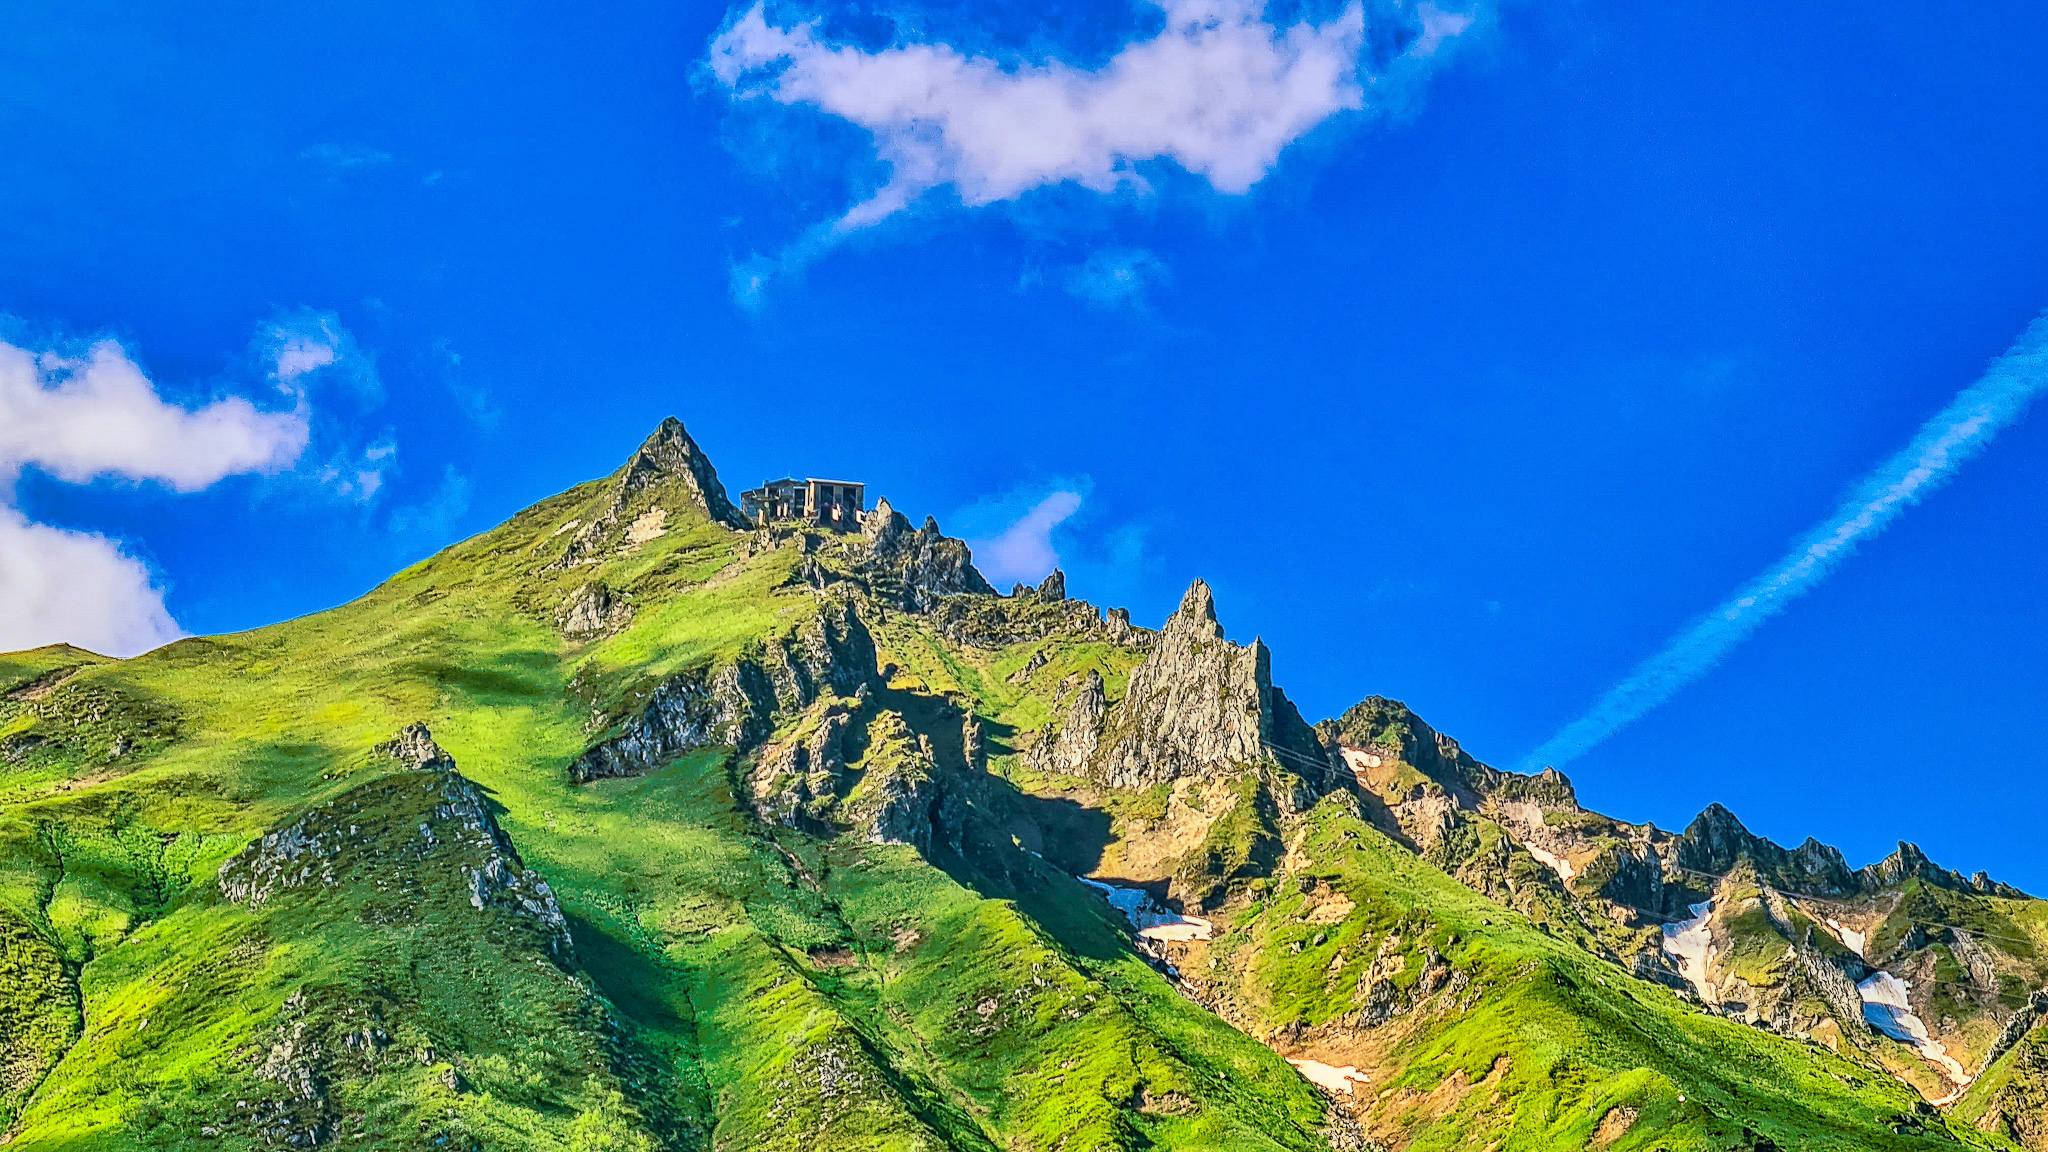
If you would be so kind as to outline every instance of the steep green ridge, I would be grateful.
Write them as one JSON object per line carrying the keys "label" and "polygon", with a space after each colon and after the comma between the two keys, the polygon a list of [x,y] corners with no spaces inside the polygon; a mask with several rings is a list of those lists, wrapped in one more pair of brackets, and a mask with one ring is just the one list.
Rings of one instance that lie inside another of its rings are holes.
{"label": "steep green ridge", "polygon": [[[1263,648],[1227,642],[1203,588],[1160,634],[1067,598],[1057,582],[999,598],[975,574],[964,546],[881,505],[855,534],[741,525],[703,454],[671,420],[617,474],[545,501],[333,611],[240,635],[184,640],[132,661],[55,648],[0,657],[0,1123],[18,1148],[972,1149],[1779,1148],[2007,1147],[2030,1131],[2021,1080],[1952,1125],[1855,1044],[1836,1051],[1703,1010],[1631,959],[1654,929],[1614,921],[1587,883],[1562,883],[1522,845],[1501,796],[1569,813],[1556,790],[1477,773],[1439,814],[1445,848],[1423,847],[1402,817],[1444,772],[1396,732],[1378,746],[1396,790],[1350,772],[1342,723],[1314,733],[1270,683]],[[1211,939],[1144,938],[1073,874],[1136,884],[1211,921]],[[2044,922],[2037,903],[1914,875],[1944,917],[1990,916],[2030,941]],[[1333,1096],[1294,1072],[1283,1054],[1360,1066],[1366,1083]],[[1925,952],[1910,908],[1887,946]]]}

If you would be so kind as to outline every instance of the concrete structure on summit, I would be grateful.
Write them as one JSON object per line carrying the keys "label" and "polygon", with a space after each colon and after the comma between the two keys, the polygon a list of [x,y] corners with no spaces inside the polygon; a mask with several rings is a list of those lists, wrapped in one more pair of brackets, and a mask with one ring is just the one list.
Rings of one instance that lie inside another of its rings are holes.
{"label": "concrete structure on summit", "polygon": [[762,487],[741,493],[740,506],[743,514],[759,526],[778,520],[799,520],[840,531],[858,530],[860,514],[865,511],[863,483],[815,478],[801,480],[786,478],[767,482]]}

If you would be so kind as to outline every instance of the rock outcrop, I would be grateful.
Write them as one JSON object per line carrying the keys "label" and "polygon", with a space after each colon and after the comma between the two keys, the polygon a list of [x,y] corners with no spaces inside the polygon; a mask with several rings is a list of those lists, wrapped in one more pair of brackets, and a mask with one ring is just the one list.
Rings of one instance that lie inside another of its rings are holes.
{"label": "rock outcrop", "polygon": [[615,735],[589,748],[568,767],[574,782],[651,773],[696,748],[723,745],[746,751],[756,746],[772,732],[777,716],[792,716],[826,693],[851,696],[875,679],[875,644],[863,621],[845,599],[832,599],[794,633],[772,639],[751,654],[726,662],[701,665],[662,680]]}
{"label": "rock outcrop", "polygon": [[1123,647],[1141,649],[1149,648],[1155,635],[1152,631],[1133,625],[1128,609],[1110,608],[1104,615],[1104,627],[1111,641]]}
{"label": "rock outcrop", "polygon": [[1067,599],[1065,574],[1062,570],[1055,568],[1034,590],[1035,598],[1044,603],[1056,603]]}
{"label": "rock outcrop", "polygon": [[[877,714],[868,729],[862,777],[844,802],[844,817],[859,834],[870,843],[910,845],[929,855],[942,834],[938,817],[942,795],[937,760],[929,738],[912,730],[898,713],[886,711]],[[951,830],[956,838],[961,829],[956,827]]]}
{"label": "rock outcrop", "polygon": [[[1106,716],[1086,775],[1111,788],[1144,788],[1182,778],[1234,776],[1258,765],[1272,765],[1306,785],[1306,793],[1290,787],[1285,798],[1299,806],[1330,788],[1334,777],[1327,755],[1297,711],[1271,681],[1269,652],[1261,640],[1242,646],[1225,639],[1208,585],[1197,579],[1155,639],[1147,658],[1132,672],[1124,698]],[[1064,734],[1054,738],[1085,743],[1085,736]]]}
{"label": "rock outcrop", "polygon": [[416,770],[439,770],[452,769],[456,766],[453,758],[435,742],[425,723],[416,722],[405,727],[390,740],[380,744],[373,750],[376,755],[397,761]]}
{"label": "rock outcrop", "polygon": [[846,747],[848,731],[857,721],[867,692],[863,690],[856,699],[836,698],[819,701],[796,730],[786,738],[763,749],[748,776],[748,788],[756,814],[771,823],[817,830],[829,823],[831,807],[844,797],[853,782],[848,773]]}
{"label": "rock outcrop", "polygon": [[260,908],[292,893],[315,899],[338,885],[416,892],[422,900],[456,894],[476,912],[508,913],[538,931],[557,960],[569,962],[573,944],[567,922],[547,882],[524,865],[479,788],[442,756],[422,763],[420,772],[388,776],[356,788],[265,835],[225,862],[218,871],[219,890],[226,899]]}
{"label": "rock outcrop", "polygon": [[583,642],[611,635],[624,629],[632,619],[634,607],[601,582],[593,581],[585,584],[569,597],[557,617],[558,626],[564,637],[574,642]]}
{"label": "rock outcrop", "polygon": [[577,530],[561,556],[547,567],[557,569],[598,561],[626,542],[633,522],[655,511],[693,513],[732,530],[747,531],[753,526],[731,502],[710,461],[675,417],[667,418],[608,483],[604,507]]}
{"label": "rock outcrop", "polygon": [[913,530],[907,517],[896,511],[884,498],[861,517],[861,535],[852,542],[855,566],[876,596],[905,610],[924,611],[943,597],[958,595],[996,596],[996,592],[973,566],[971,551],[964,542],[944,535],[934,519],[928,517],[922,526]]}

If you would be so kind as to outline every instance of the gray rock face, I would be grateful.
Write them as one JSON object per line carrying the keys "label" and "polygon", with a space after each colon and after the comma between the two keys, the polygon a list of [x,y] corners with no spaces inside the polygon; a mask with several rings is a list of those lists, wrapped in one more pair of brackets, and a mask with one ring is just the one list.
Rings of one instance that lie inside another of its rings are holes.
{"label": "gray rock face", "polygon": [[884,499],[861,517],[861,542],[856,563],[877,596],[906,610],[923,611],[943,597],[955,595],[996,596],[996,592],[973,566],[971,551],[964,542],[944,535],[932,517],[914,531],[908,520]]}
{"label": "gray rock face", "polygon": [[1124,647],[1142,650],[1151,647],[1155,634],[1149,630],[1132,625],[1128,609],[1112,608],[1105,613],[1104,622],[1105,628],[1112,642]]}
{"label": "gray rock face", "polygon": [[871,805],[859,821],[869,843],[910,845],[928,854],[932,849],[939,793],[929,774],[901,770],[878,780],[871,795]]}
{"label": "gray rock face", "polygon": [[2000,1034],[1987,1051],[1980,1069],[1987,1070],[2041,1022],[2048,1019],[2048,990],[2032,992],[2026,1003],[2007,1021]]}
{"label": "gray rock face", "polygon": [[585,751],[567,770],[576,784],[606,778],[645,775],[661,768],[693,749],[715,745],[746,747],[758,742],[770,728],[775,707],[774,687],[757,663],[746,661],[715,666],[703,666],[669,677],[655,688],[644,707],[616,736]]}
{"label": "gray rock face", "polygon": [[1708,806],[1689,826],[1678,842],[1677,864],[1715,877],[1728,873],[1742,857],[1754,864],[1763,882],[1775,888],[1824,896],[1838,896],[1858,892],[1860,885],[1837,850],[1809,838],[1800,848],[1789,851],[1749,832],[1729,810],[1718,804]]}
{"label": "gray rock face", "polygon": [[1067,599],[1065,575],[1062,570],[1056,568],[1036,588],[1035,595],[1038,600],[1047,603],[1055,603]]}
{"label": "gray rock face", "polygon": [[1098,671],[1090,669],[1074,693],[1061,717],[1044,731],[1027,756],[1027,764],[1034,772],[1073,776],[1082,775],[1095,756],[1100,744],[1104,720],[1108,709],[1102,677]]}
{"label": "gray rock face", "polygon": [[826,693],[851,696],[874,679],[876,658],[872,637],[849,603],[834,600],[792,635],[772,640],[759,652],[728,663],[700,666],[665,679],[617,735],[586,750],[567,770],[574,782],[651,773],[697,748],[723,744],[742,751],[757,746],[772,731],[777,715],[794,715]]}
{"label": "gray rock face", "polygon": [[[1271,683],[1269,652],[1260,640],[1247,646],[1228,642],[1216,617],[1211,589],[1198,579],[1157,636],[1146,660],[1132,672],[1125,696],[1107,716],[1087,775],[1108,786],[1140,789],[1185,777],[1232,776],[1258,765],[1278,765],[1317,794],[1331,786],[1333,774],[1326,754],[1296,710]],[[1284,797],[1298,804],[1305,798]]]}
{"label": "gray rock face", "polygon": [[457,892],[473,910],[508,913],[524,920],[541,933],[557,960],[569,961],[573,944],[566,919],[546,881],[524,866],[481,791],[442,755],[422,765],[422,773],[388,776],[359,787],[267,834],[221,865],[217,878],[224,898],[257,908],[294,892],[313,899],[344,880],[411,892],[422,902]]}
{"label": "gray rock face", "polygon": [[1812,927],[1809,923],[1804,939],[1792,947],[1801,977],[1821,996],[1844,1031],[1853,1034],[1861,1030],[1864,1025],[1861,996],[1856,986],[1856,977],[1868,974],[1847,972],[1841,964],[1812,945]]}
{"label": "gray rock face", "polygon": [[558,625],[565,638],[578,643],[613,634],[624,629],[632,619],[634,607],[614,594],[604,583],[593,581],[586,584],[568,599],[558,617]]}
{"label": "gray rock face", "polygon": [[398,761],[418,770],[435,770],[454,769],[455,761],[434,740],[425,724],[416,722],[405,727],[391,740],[378,745],[374,750],[375,754]]}
{"label": "gray rock face", "polygon": [[815,826],[825,823],[829,810],[849,789],[844,737],[857,717],[860,701],[837,699],[821,702],[807,732],[763,750],[747,780],[756,813],[764,820],[792,827]]}
{"label": "gray rock face", "polygon": [[668,417],[642,445],[611,482],[605,509],[576,532],[560,558],[547,567],[557,569],[597,561],[624,537],[628,509],[645,505],[695,510],[717,524],[744,532],[753,527],[731,502],[711,463],[677,419]]}
{"label": "gray rock face", "polygon": [[929,855],[935,845],[943,792],[938,777],[938,768],[929,737],[914,733],[895,712],[882,712],[870,724],[863,776],[845,802],[844,816],[869,843],[910,845]]}

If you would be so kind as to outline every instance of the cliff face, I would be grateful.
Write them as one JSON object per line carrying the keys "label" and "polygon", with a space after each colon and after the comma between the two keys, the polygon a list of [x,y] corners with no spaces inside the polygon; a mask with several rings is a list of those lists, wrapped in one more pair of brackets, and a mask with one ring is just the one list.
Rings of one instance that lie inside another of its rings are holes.
{"label": "cliff face", "polygon": [[646,774],[695,749],[718,745],[749,751],[765,739],[778,720],[794,717],[822,695],[852,695],[875,679],[875,641],[856,612],[844,599],[825,602],[804,624],[786,635],[770,637],[753,652],[727,662],[699,665],[658,682],[637,712],[623,721],[617,734],[590,747],[569,766],[569,777],[577,782]]}
{"label": "cliff face", "polygon": [[[1272,684],[1269,649],[1259,640],[1243,646],[1225,639],[1208,585],[1198,579],[1152,642],[1145,659],[1132,671],[1124,697],[1101,717],[1101,733],[1082,773],[1111,788],[1145,788],[1186,778],[1213,778],[1239,775],[1265,764],[1288,781],[1282,798],[1298,807],[1330,788],[1334,774],[1326,754],[1291,703]],[[1093,709],[1084,690],[1070,719],[1085,727]]]}

